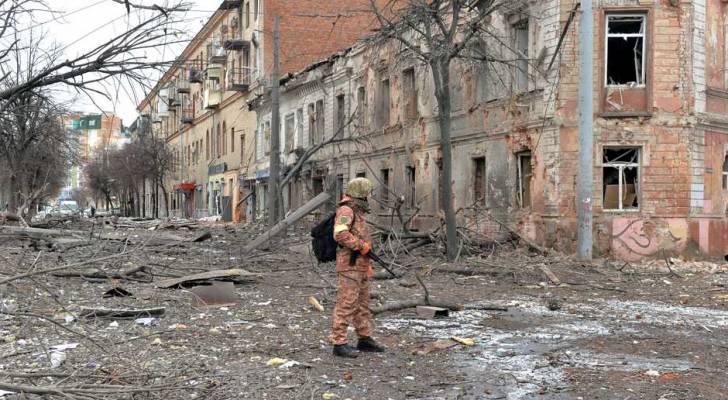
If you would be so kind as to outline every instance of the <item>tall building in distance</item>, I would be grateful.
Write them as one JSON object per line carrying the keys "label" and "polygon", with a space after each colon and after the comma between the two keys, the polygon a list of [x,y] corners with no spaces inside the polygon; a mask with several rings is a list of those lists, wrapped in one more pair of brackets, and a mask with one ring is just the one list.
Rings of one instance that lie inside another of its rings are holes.
{"label": "tall building in distance", "polygon": [[65,199],[70,198],[73,191],[82,186],[84,179],[84,166],[101,152],[121,147],[130,141],[129,135],[123,127],[122,120],[112,112],[103,112],[101,113],[75,113],[67,116],[64,122],[66,127],[73,132],[77,140],[78,150],[76,163],[70,167],[68,182],[61,194],[61,198]]}

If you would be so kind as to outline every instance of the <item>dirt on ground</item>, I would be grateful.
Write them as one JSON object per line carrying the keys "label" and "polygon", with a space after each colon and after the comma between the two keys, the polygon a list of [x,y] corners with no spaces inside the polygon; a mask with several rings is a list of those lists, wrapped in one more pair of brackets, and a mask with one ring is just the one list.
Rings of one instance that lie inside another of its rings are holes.
{"label": "dirt on ground", "polygon": [[[633,399],[728,399],[728,267],[719,263],[665,259],[635,265],[602,259],[586,264],[560,254],[543,254],[513,242],[462,253],[456,263],[445,263],[440,246],[431,244],[406,253],[395,244],[380,252],[405,276],[374,281],[372,307],[395,301],[424,298],[424,291],[415,274],[420,277],[432,299],[463,306],[438,319],[420,315],[412,308],[376,314],[376,338],[388,348],[384,354],[364,353],[352,360],[333,357],[328,339],[337,278],[332,264],[317,264],[310,252],[306,224],[267,244],[268,248],[242,253],[243,246],[264,231],[262,227],[203,223],[164,225],[156,221],[111,221],[100,219],[52,227],[72,235],[41,236],[0,233],[0,398],[149,399]],[[232,289],[232,298],[215,305],[205,305],[192,285],[157,288],[166,279],[233,268],[247,271]],[[149,310],[127,318],[100,316],[103,310]],[[98,313],[85,318],[90,308]]]}

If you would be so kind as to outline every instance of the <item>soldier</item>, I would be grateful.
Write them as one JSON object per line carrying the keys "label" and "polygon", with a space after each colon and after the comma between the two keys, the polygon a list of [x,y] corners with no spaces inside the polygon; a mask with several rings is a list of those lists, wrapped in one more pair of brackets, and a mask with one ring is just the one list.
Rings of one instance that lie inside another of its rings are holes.
{"label": "soldier", "polygon": [[[336,256],[336,269],[338,276],[337,298],[333,316],[331,339],[334,345],[333,354],[340,357],[354,358],[358,356],[358,351],[384,352],[384,348],[376,343],[371,337],[370,313],[369,309],[370,283],[373,276],[372,260],[366,255],[371,249],[371,240],[364,214],[370,211],[367,198],[373,189],[372,182],[365,178],[355,178],[348,183],[345,194],[339,203],[334,224],[334,238],[339,245]],[[350,319],[359,338],[356,349],[348,345],[347,330]]]}

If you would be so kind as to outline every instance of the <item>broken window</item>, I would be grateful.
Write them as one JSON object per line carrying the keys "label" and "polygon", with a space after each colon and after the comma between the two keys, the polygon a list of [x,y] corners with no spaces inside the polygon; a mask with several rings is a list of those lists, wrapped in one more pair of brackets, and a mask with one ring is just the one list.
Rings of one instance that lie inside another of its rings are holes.
{"label": "broken window", "polygon": [[315,104],[311,102],[308,106],[308,116],[309,122],[308,126],[309,144],[311,146],[315,145],[316,135],[316,125]]}
{"label": "broken window", "polygon": [[639,196],[639,183],[640,149],[637,147],[622,147],[618,148],[603,148],[603,210],[634,210],[638,209]]}
{"label": "broken window", "polygon": [[522,208],[526,208],[531,206],[531,183],[532,177],[531,152],[524,152],[517,155],[517,159],[518,163],[517,167],[518,199],[518,205]]}
{"label": "broken window", "polygon": [[407,199],[406,197],[407,205],[411,208],[415,208],[416,204],[416,169],[414,166],[406,167],[407,191]]}
{"label": "broken window", "polygon": [[722,167],[722,187],[724,190],[728,190],[728,154],[726,154],[724,160]]}
{"label": "broken window", "polygon": [[529,53],[529,26],[528,19],[526,18],[513,25],[514,39],[513,47],[516,51],[515,76],[515,91],[522,92],[528,91]]}
{"label": "broken window", "polygon": [[366,178],[366,172],[364,171],[360,171],[356,173],[356,177],[359,178]]}
{"label": "broken window", "polygon": [[357,89],[357,99],[358,109],[359,123],[362,127],[367,125],[367,117],[368,107],[365,87],[362,86]]}
{"label": "broken window", "polygon": [[633,86],[645,84],[644,62],[645,44],[645,15],[629,15],[619,14],[617,15],[607,15],[606,28],[605,80],[605,85],[628,85]]}
{"label": "broken window", "polygon": [[269,155],[271,151],[271,125],[270,121],[269,121],[265,123],[264,134],[264,141],[265,155]]}
{"label": "broken window", "polygon": [[485,157],[478,157],[473,159],[473,199],[475,205],[485,206],[486,178],[486,168]]}
{"label": "broken window", "polygon": [[316,103],[316,131],[315,129],[316,137],[316,143],[320,143],[323,142],[325,135],[325,124],[324,105],[324,101],[319,99]]}
{"label": "broken window", "polygon": [[345,98],[344,94],[336,95],[336,113],[335,117],[336,119],[336,123],[334,135],[338,134],[344,129],[345,121]]}
{"label": "broken window", "polygon": [[404,96],[404,119],[409,120],[417,118],[417,105],[418,101],[417,94],[414,68],[408,68],[402,72],[402,88]]}
{"label": "broken window", "polygon": [[230,132],[230,144],[231,142],[230,148],[230,152],[233,153],[235,152],[235,128],[233,127],[231,127]]}
{"label": "broken window", "polygon": [[344,178],[343,174],[338,174],[336,179],[337,199],[338,200],[342,199],[344,192]]}
{"label": "broken window", "polygon": [[299,147],[303,147],[303,110],[304,109],[300,108],[296,111],[296,146]]}
{"label": "broken window", "polygon": [[317,176],[312,177],[313,195],[316,196],[320,194],[324,191],[324,177],[321,175]]}
{"label": "broken window", "polygon": [[381,172],[381,183],[382,185],[380,189],[381,190],[380,194],[381,202],[386,204],[389,200],[389,184],[390,178],[389,180],[390,170],[388,169],[381,169],[380,174]]}
{"label": "broken window", "polygon": [[285,146],[284,151],[287,153],[293,150],[294,141],[295,125],[295,114],[291,113],[286,115],[284,124],[285,140]]}
{"label": "broken window", "polygon": [[385,128],[389,126],[390,117],[389,113],[390,109],[390,83],[388,79],[384,79],[380,81],[378,97],[377,119],[377,128]]}

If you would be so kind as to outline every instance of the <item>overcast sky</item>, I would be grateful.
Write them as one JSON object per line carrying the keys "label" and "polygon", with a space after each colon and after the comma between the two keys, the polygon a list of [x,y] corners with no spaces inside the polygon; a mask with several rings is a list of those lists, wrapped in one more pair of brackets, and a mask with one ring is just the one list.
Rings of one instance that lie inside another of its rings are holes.
{"label": "overcast sky", "polygon": [[[54,20],[47,15],[36,16],[36,26],[41,24],[50,39],[62,46],[67,57],[72,57],[101,43],[124,31],[128,25],[139,20],[140,15],[132,10],[132,15],[128,15],[124,6],[109,0],[46,0],[50,7],[62,13],[62,17]],[[143,95],[138,88],[136,92],[125,83],[116,90],[112,81],[107,86],[115,99],[110,101],[99,95],[94,96],[92,101],[85,96],[73,95],[63,96],[70,109],[89,112],[113,111],[122,118],[125,125],[130,125],[137,116],[136,106]],[[184,28],[191,38],[220,4],[220,0],[188,0],[192,4],[192,10],[186,15]],[[148,54],[150,58],[170,60],[181,52],[183,45],[171,46],[167,45],[156,49]],[[133,0],[134,2],[144,4],[163,4],[166,0]],[[158,78],[159,73],[151,78]]]}

